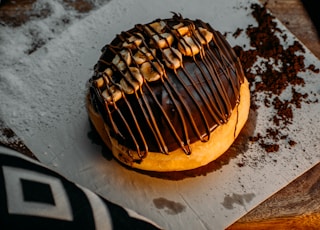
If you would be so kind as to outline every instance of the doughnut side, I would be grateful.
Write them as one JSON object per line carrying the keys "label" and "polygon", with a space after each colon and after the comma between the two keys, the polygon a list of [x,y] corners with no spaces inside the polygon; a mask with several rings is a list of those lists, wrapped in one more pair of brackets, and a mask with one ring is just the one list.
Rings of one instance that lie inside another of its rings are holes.
{"label": "doughnut side", "polygon": [[[166,154],[161,154],[158,152],[148,152],[148,154],[143,160],[137,161],[127,154],[131,150],[121,144],[114,138],[110,136],[110,128],[105,123],[102,117],[94,109],[90,101],[90,95],[88,95],[86,104],[89,116],[94,126],[106,145],[111,150],[113,155],[122,163],[131,167],[148,171],[166,172],[173,171],[182,171],[197,168],[206,165],[221,156],[232,144],[239,134],[246,122],[248,117],[250,104],[250,95],[248,82],[245,78],[243,83],[241,84],[240,93],[240,99],[238,104],[236,105],[228,122],[216,128],[212,133],[209,141],[204,143],[200,141],[191,144],[192,154],[187,155],[183,150],[179,148]],[[132,156],[137,153],[132,152]]]}

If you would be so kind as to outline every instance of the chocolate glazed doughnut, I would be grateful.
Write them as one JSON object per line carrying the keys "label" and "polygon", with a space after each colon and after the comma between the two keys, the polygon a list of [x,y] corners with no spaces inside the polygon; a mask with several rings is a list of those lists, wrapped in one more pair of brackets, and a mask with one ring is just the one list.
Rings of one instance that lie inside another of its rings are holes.
{"label": "chocolate glazed doughnut", "polygon": [[244,125],[248,116],[250,101],[248,83],[245,77],[239,60],[223,36],[209,25],[200,20],[185,19],[180,15],[174,14],[172,18],[166,19],[159,19],[144,25],[138,24],[132,29],[117,35],[113,41],[102,49],[102,55],[95,66],[93,75],[88,82],[87,105],[89,117],[102,138],[118,160],[132,167],[155,171],[173,171],[191,169],[207,164],[221,155],[229,148]]}

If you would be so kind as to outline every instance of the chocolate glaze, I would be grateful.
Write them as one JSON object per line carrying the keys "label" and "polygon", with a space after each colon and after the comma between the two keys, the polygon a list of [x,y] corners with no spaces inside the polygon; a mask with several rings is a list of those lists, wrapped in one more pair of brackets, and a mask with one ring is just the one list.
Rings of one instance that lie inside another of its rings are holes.
{"label": "chocolate glaze", "polygon": [[[205,142],[209,140],[211,132],[218,126],[227,122],[233,109],[239,101],[239,94],[240,86],[244,79],[241,64],[232,49],[223,36],[209,25],[199,20],[185,19],[175,13],[171,19],[154,20],[165,22],[164,32],[171,33],[174,37],[174,41],[171,45],[167,44],[171,50],[177,47],[178,42],[185,38],[173,32],[173,26],[182,23],[188,26],[193,33],[201,27],[206,29],[213,34],[213,38],[208,44],[200,45],[199,37],[192,35],[192,39],[200,48],[200,52],[192,57],[183,56],[182,67],[175,69],[169,69],[164,63],[163,49],[158,47],[151,63],[155,71],[162,72],[155,69],[154,62],[159,63],[163,73],[160,79],[151,83],[144,79],[139,89],[132,94],[125,94],[119,84],[129,67],[124,58],[119,54],[120,58],[125,64],[125,69],[121,70],[111,61],[122,49],[127,49],[132,56],[135,51],[122,47],[125,41],[130,42],[129,38],[133,35],[142,39],[142,44],[134,48],[139,51],[144,45],[150,52],[156,43],[149,31],[161,37],[163,36],[149,25],[137,25],[132,29],[117,35],[113,41],[102,49],[102,54],[94,69],[94,73],[89,83],[91,102],[94,107],[102,116],[106,124],[110,127],[111,135],[123,145],[135,151],[128,151],[128,155],[136,161],[141,160],[149,151],[167,154],[180,147],[186,154],[191,154],[190,144],[199,141]],[[120,100],[109,102],[102,95],[103,90],[110,90],[110,85],[115,85],[121,92],[122,96]],[[105,77],[103,73],[107,67],[114,69],[112,77]],[[95,81],[103,76],[104,82],[103,86],[98,87]],[[130,66],[140,66],[133,60]],[[126,82],[132,86],[132,82]],[[133,73],[129,72],[133,78]]]}

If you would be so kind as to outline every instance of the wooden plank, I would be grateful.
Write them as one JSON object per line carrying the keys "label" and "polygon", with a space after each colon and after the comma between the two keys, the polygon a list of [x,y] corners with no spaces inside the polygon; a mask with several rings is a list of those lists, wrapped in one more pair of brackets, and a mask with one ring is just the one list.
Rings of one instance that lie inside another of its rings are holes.
{"label": "wooden plank", "polygon": [[31,15],[29,14],[32,10],[32,7],[33,3],[37,0],[22,0],[17,2],[15,1],[2,1],[2,3],[0,7],[0,23],[12,26],[19,26],[21,25],[30,19]]}
{"label": "wooden plank", "polygon": [[[4,1],[0,1],[1,5],[0,6],[0,22],[12,26],[19,26],[23,24],[29,20],[33,18],[44,18],[51,14],[50,9],[46,9],[45,7],[40,11],[34,10],[34,4],[37,0],[31,0],[9,1],[10,0]],[[87,0],[79,0],[75,1],[71,0],[63,0],[64,4],[70,7],[72,7],[80,13],[84,13],[88,12],[93,9],[93,3]]]}
{"label": "wooden plank", "polygon": [[260,229],[258,230],[267,229],[279,229],[283,230],[288,229],[302,230],[309,229],[309,230],[314,229],[319,229],[320,214],[316,213],[312,214],[307,214],[300,216],[295,216],[288,218],[289,217],[283,218],[269,219],[261,221],[243,222],[239,222],[236,224],[226,229],[231,230],[255,230]]}

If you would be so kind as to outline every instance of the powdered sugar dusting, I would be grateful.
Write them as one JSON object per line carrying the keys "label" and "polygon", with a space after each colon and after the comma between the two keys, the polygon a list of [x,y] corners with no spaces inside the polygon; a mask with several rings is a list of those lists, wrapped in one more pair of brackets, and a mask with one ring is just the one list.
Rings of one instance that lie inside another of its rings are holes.
{"label": "powdered sugar dusting", "polygon": [[[47,44],[53,39],[58,37],[76,21],[87,16],[89,13],[78,12],[75,8],[68,6],[64,1],[38,0],[33,3],[32,8],[29,13],[30,20],[18,27],[14,27],[5,25],[0,25],[0,40],[1,44],[6,44],[0,46],[0,55],[2,56],[0,64],[0,82],[1,104],[0,113],[1,117],[9,117],[7,122],[12,128],[18,132],[22,132],[29,136],[33,136],[33,131],[28,127],[50,126],[60,119],[60,115],[52,114],[52,109],[61,106],[68,107],[68,101],[61,103],[60,90],[67,91],[70,84],[63,79],[56,76],[46,77],[42,77],[45,75],[50,76],[50,73],[54,74],[58,65],[50,60],[41,59],[41,56],[46,56],[49,51],[52,55],[56,55],[59,62],[67,63],[69,59],[74,58],[73,51],[65,52],[62,58],[56,50],[63,49],[69,50],[64,45],[65,41],[61,40],[56,46],[62,46],[48,50]],[[106,1],[87,1],[94,8],[100,7],[108,2]],[[77,39],[77,37],[71,37],[70,39]],[[66,88],[61,90],[61,85]],[[37,55],[31,55],[36,51]],[[65,112],[71,112],[66,109]]]}

